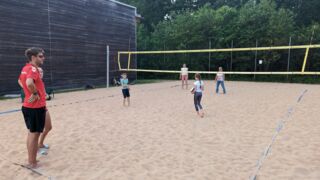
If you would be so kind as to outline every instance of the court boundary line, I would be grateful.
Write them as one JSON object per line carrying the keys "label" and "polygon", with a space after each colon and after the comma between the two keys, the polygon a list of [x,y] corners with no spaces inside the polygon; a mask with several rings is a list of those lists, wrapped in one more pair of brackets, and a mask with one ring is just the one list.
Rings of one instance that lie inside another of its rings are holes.
{"label": "court boundary line", "polygon": [[249,178],[249,180],[257,180],[258,174],[260,171],[265,160],[270,152],[275,141],[277,137],[281,131],[284,127],[285,124],[291,117],[296,107],[301,101],[305,94],[307,93],[308,89],[304,89],[298,97],[295,103],[295,104],[290,106],[287,111],[286,116],[277,123],[276,130],[272,137],[271,141],[266,147],[259,159],[258,158],[257,164],[253,173]]}
{"label": "court boundary line", "polygon": [[24,165],[20,163],[10,160],[6,158],[1,155],[0,157],[4,160],[11,163],[12,164],[28,170],[35,174],[48,178],[48,180],[54,180],[55,178],[53,176],[49,175],[48,176],[46,172],[45,174],[43,170],[42,170],[29,167],[26,165]]}

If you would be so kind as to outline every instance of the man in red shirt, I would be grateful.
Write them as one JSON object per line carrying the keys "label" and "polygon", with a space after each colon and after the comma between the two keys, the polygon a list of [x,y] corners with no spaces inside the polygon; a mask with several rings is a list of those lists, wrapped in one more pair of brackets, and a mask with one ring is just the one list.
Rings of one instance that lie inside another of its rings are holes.
{"label": "man in red shirt", "polygon": [[29,130],[27,139],[28,159],[29,166],[32,168],[37,168],[37,163],[36,159],[38,148],[38,144],[39,136],[43,131],[45,123],[46,111],[46,96],[45,87],[38,70],[38,67],[43,64],[45,58],[44,55],[44,50],[40,48],[33,48],[26,49],[25,54],[29,62],[24,66],[21,72],[19,79],[22,85],[25,94],[25,98],[23,103],[22,110],[26,126]]}

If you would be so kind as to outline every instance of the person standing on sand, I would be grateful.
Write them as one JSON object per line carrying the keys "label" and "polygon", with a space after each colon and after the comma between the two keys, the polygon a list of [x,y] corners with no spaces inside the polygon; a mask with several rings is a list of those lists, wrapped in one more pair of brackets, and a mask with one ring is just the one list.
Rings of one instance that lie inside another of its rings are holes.
{"label": "person standing on sand", "polygon": [[27,64],[22,69],[19,79],[23,88],[25,94],[25,98],[22,107],[22,111],[27,129],[28,129],[27,141],[28,159],[28,166],[31,168],[37,168],[38,166],[36,158],[37,158],[38,144],[40,133],[42,133],[44,128],[46,115],[46,95],[45,86],[40,76],[39,72],[38,67],[44,63],[44,50],[40,48],[31,47],[25,51],[25,55],[28,60]]}
{"label": "person standing on sand", "polygon": [[130,105],[130,91],[129,93],[130,89],[128,84],[129,82],[127,76],[126,72],[125,74],[124,72],[121,76],[120,82],[122,86],[122,91],[124,99],[123,100],[123,106],[125,106],[125,103],[127,99],[128,105],[129,107]]}
{"label": "person standing on sand", "polygon": [[[45,154],[47,153],[46,150],[49,149],[49,145],[48,144],[44,144],[44,140],[47,135],[52,128],[51,117],[49,112],[47,108],[46,107],[46,111],[45,122],[44,130],[40,135],[40,139],[38,144],[39,144],[38,146],[40,150],[40,154]],[[38,67],[38,70],[40,74],[40,78],[43,79],[43,69],[40,67]],[[48,96],[46,93],[46,99],[48,99],[47,96]]]}
{"label": "person standing on sand", "polygon": [[187,69],[186,64],[183,64],[183,67],[181,69],[180,78],[182,82],[182,89],[184,89],[184,85],[186,85],[186,89],[188,89],[188,67]]}
{"label": "person standing on sand", "polygon": [[[48,144],[44,144],[44,140],[47,135],[52,128],[51,117],[49,112],[47,108],[46,107],[46,112],[45,121],[44,130],[40,135],[39,146],[38,144],[39,152],[40,154],[45,155],[47,154],[47,149],[49,149],[49,145]],[[43,69],[40,67],[37,68],[40,74],[40,78],[43,79]],[[18,83],[21,87],[23,90],[23,86],[19,78]],[[46,100],[48,100],[48,96],[46,93]]]}
{"label": "person standing on sand", "polygon": [[225,77],[225,75],[224,75],[222,67],[219,67],[219,69],[218,73],[217,73],[215,78],[216,84],[216,92],[218,95],[219,91],[219,87],[221,84],[223,91],[223,93],[226,94],[226,91],[224,83]]}

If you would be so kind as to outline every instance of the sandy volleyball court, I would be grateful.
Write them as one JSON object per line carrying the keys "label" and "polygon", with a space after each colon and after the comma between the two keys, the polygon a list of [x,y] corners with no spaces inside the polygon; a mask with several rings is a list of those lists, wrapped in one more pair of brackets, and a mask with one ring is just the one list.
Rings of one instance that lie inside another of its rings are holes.
{"label": "sandy volleyball court", "polygon": [[[270,143],[278,122],[285,117],[289,107],[293,106],[293,112],[273,145],[270,153],[259,172],[258,180],[280,179],[297,180],[303,179],[314,180],[320,180],[320,85],[240,82],[226,82],[227,95],[215,95],[213,81],[205,81],[206,85],[202,103],[206,116],[202,119],[196,116],[193,104],[193,97],[188,90],[182,90],[178,81],[131,86],[131,107],[122,107],[122,92],[119,88],[101,89],[57,94],[54,100],[48,102],[53,124],[53,130],[48,136],[47,141],[51,146],[48,156],[40,156],[40,171],[47,175],[59,180],[100,179],[140,180],[144,179],[161,180],[175,179],[180,180],[206,180],[219,179],[223,180],[248,179],[255,169],[257,162],[266,146]],[[9,162],[27,163],[27,151],[25,143],[27,133],[21,112],[0,115],[0,179],[48,179]],[[19,99],[0,101],[0,112],[20,108]],[[308,90],[300,103],[296,105],[297,97],[306,89]]]}

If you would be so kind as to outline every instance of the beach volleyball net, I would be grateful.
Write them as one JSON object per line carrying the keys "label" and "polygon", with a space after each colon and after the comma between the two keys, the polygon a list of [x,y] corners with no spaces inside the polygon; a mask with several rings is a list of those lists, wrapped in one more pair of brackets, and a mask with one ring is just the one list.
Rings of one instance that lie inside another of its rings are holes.
{"label": "beach volleyball net", "polygon": [[320,44],[316,45],[277,46],[271,47],[259,47],[237,48],[215,49],[183,50],[149,51],[124,51],[118,52],[118,65],[120,71],[152,73],[172,73],[176,74],[180,73],[181,64],[186,64],[189,69],[189,73],[213,74],[217,73],[218,67],[222,67],[225,74],[252,75],[320,75]]}

